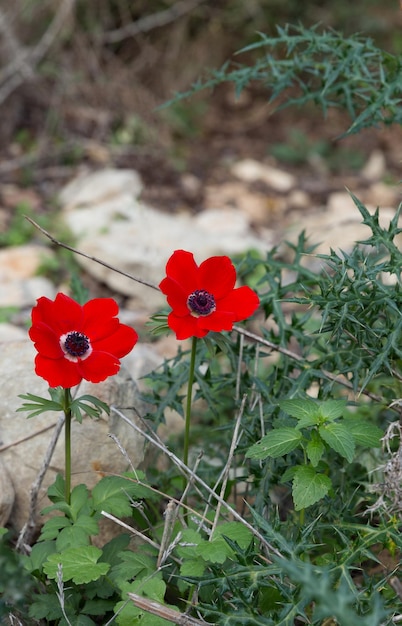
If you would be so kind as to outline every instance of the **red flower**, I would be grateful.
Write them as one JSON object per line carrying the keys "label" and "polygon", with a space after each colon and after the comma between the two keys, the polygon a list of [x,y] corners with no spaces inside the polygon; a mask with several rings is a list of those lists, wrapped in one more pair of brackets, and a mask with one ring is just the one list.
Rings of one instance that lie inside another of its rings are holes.
{"label": "red flower", "polygon": [[163,293],[167,296],[167,300],[173,311],[168,315],[168,325],[176,334],[177,339],[186,339],[192,336],[197,337],[203,337],[210,331],[227,331],[232,329],[234,323],[247,318],[252,315],[259,305],[259,299],[255,292],[246,286],[235,288],[236,272],[231,260],[225,256],[214,256],[197,265],[192,253],[182,250],[176,250],[168,261],[166,267],[166,276],[161,282],[159,286]]}
{"label": "red flower", "polygon": [[45,297],[40,297],[32,311],[32,324],[29,334],[38,352],[35,358],[35,372],[47,381],[50,387],[60,386],[64,388],[70,388],[80,383],[82,379],[97,383],[118,372],[120,368],[120,359],[131,351],[139,337],[134,329],[120,323],[117,317],[119,307],[112,298],[99,298],[91,300],[82,306],[66,295],[59,293],[53,301]]}

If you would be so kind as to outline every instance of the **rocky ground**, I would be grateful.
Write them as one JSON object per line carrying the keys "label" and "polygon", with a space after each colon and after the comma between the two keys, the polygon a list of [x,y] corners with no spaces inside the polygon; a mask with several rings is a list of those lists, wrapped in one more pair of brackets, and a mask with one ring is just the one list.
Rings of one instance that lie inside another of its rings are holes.
{"label": "rocky ground", "polygon": [[[43,395],[46,387],[33,373],[33,349],[26,335],[31,309],[38,297],[45,295],[51,298],[60,290],[68,290],[69,266],[58,247],[29,224],[30,233],[24,243],[13,245],[13,235],[27,228],[27,223],[14,221],[22,205],[35,220],[57,215],[57,221],[48,221],[59,239],[71,243],[82,252],[124,272],[156,286],[163,277],[165,262],[175,248],[190,249],[199,261],[213,254],[236,255],[252,248],[263,254],[285,240],[294,240],[303,229],[318,246],[317,253],[339,248],[346,250],[367,236],[367,231],[346,189],[350,189],[373,212],[378,205],[384,224],[391,219],[401,199],[399,179],[402,139],[400,129],[367,131],[362,137],[345,140],[343,157],[348,168],[347,151],[358,151],[364,158],[359,168],[345,169],[340,162],[336,168],[313,148],[321,135],[334,138],[342,123],[335,117],[331,129],[305,119],[303,133],[310,139],[300,162],[284,164],[269,152],[268,147],[284,143],[289,127],[282,121],[276,127],[265,104],[261,103],[251,109],[243,102],[238,105],[229,104],[230,116],[222,110],[205,123],[204,135],[186,145],[185,168],[176,169],[168,159],[149,155],[149,160],[128,154],[118,157],[104,146],[91,143],[92,155],[73,167],[51,172],[47,165],[43,171],[43,179],[26,186],[21,183],[21,171],[0,163],[0,222],[4,245],[0,250],[0,339],[2,355],[0,365],[3,390],[0,399],[0,526],[7,522],[19,529],[28,515],[29,487],[36,478],[49,440],[49,428],[58,420],[53,416],[29,420],[16,410],[21,402],[17,394],[28,392]],[[151,344],[144,322],[165,304],[159,292],[88,258],[76,255],[80,275],[91,296],[114,295],[121,305],[123,322],[135,325],[140,335],[140,343],[125,361],[126,371],[137,381],[176,349],[176,343],[170,340]],[[77,448],[79,457],[86,462],[80,469],[87,479],[95,479],[100,471],[121,471],[121,458],[111,467],[110,441],[96,446],[96,458]],[[126,394],[137,394],[124,378],[104,387],[105,401],[125,404]],[[61,464],[56,454],[39,498]],[[115,427],[105,420],[101,437]],[[300,121],[288,116],[288,123],[300,128]],[[316,258],[310,256],[305,263],[317,263]],[[131,450],[139,463],[142,454]],[[341,144],[331,147],[334,155]]]}

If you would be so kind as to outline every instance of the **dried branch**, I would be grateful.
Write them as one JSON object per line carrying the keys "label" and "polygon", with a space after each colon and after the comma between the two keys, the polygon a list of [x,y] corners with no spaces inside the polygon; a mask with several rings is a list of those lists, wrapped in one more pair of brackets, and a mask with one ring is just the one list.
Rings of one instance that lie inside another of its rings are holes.
{"label": "dried branch", "polygon": [[67,19],[72,12],[75,5],[75,0],[62,0],[56,13],[52,21],[42,37],[35,47],[22,49],[9,27],[8,21],[3,12],[0,12],[0,31],[3,35],[6,29],[8,32],[8,43],[14,51],[18,50],[17,54],[4,70],[0,76],[0,83],[4,83],[0,89],[0,104],[4,102],[13,91],[27,79],[32,79],[35,69],[38,64],[44,57],[54,42],[59,33],[65,24]]}
{"label": "dried branch", "polygon": [[74,253],[97,263],[134,281],[159,291],[159,288],[155,285],[151,283],[144,280],[140,279],[113,266],[93,256],[87,254],[81,251],[58,240],[54,237],[47,231],[35,222],[34,220],[27,216],[25,217],[30,223],[55,244]]}
{"label": "dried branch", "polygon": [[52,456],[65,421],[65,417],[63,414],[59,419],[54,430],[52,438],[49,444],[38,475],[31,487],[30,492],[30,503],[28,520],[23,527],[19,535],[16,547],[17,550],[26,551],[32,540],[36,527],[37,504],[38,496],[43,480],[50,463]]}
{"label": "dried branch", "polygon": [[118,43],[127,38],[135,36],[166,25],[178,19],[191,11],[206,0],[178,0],[171,8],[144,17],[134,22],[127,24],[121,28],[101,34],[101,40],[106,43]]}
{"label": "dried branch", "polygon": [[111,405],[110,410],[117,415],[137,432],[143,436],[151,443],[163,452],[176,466],[182,473],[192,478],[195,484],[199,485],[204,489],[218,502],[229,511],[230,515],[249,529],[252,533],[265,548],[268,552],[274,554],[279,557],[283,555],[273,546],[265,538],[253,525],[248,522],[219,495],[211,489],[207,483],[206,483],[186,465],[162,442],[154,436],[141,429],[136,423],[131,420],[115,407]]}
{"label": "dried branch", "polygon": [[161,604],[153,600],[147,599],[129,591],[128,596],[131,599],[135,606],[147,612],[162,618],[179,626],[211,626],[206,622],[179,612]]}

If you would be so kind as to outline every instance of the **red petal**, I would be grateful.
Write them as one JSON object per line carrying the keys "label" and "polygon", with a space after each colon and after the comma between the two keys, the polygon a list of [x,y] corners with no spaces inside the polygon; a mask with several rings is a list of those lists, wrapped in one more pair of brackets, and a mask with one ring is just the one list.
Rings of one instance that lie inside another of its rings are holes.
{"label": "red petal", "polygon": [[162,280],[159,286],[162,292],[166,295],[168,303],[174,311],[176,315],[180,317],[185,316],[189,314],[189,310],[187,304],[187,298],[191,292],[188,293],[184,291],[180,284],[172,280],[168,276]]}
{"label": "red petal", "polygon": [[52,359],[57,359],[63,357],[63,352],[60,346],[59,337],[52,328],[43,323],[39,323],[29,329],[29,335],[37,351],[45,357]]}
{"label": "red petal", "polygon": [[121,358],[129,353],[138,341],[138,336],[135,330],[127,325],[119,324],[117,331],[105,338],[98,340],[92,343],[93,350],[98,352],[99,351],[108,353],[118,358]]}
{"label": "red petal", "polygon": [[60,386],[64,388],[70,388],[80,383],[82,379],[82,376],[77,368],[77,364],[69,361],[63,357],[59,359],[49,359],[39,354],[35,358],[35,370],[36,374],[45,379],[48,383],[50,387],[55,387]]}
{"label": "red petal", "polygon": [[83,307],[84,319],[83,318],[82,332],[87,335],[91,342],[95,341],[116,332],[119,325],[117,317],[119,311],[117,303],[111,298],[95,298],[86,303]]}
{"label": "red petal", "polygon": [[217,300],[227,295],[234,287],[236,280],[236,271],[230,259],[225,256],[216,256],[208,259],[201,263],[199,270],[199,283],[201,288],[213,294]]}
{"label": "red petal", "polygon": [[58,293],[54,301],[52,301],[45,297],[39,298],[32,312],[32,319],[33,325],[39,322],[43,322],[55,330],[58,336],[72,330],[81,330],[83,315],[82,307],[76,302],[64,294]]}
{"label": "red petal", "polygon": [[112,354],[98,351],[93,351],[87,359],[80,361],[77,364],[78,369],[83,378],[91,382],[96,383],[100,382],[111,376],[116,374],[120,368],[120,360]]}
{"label": "red petal", "polygon": [[244,286],[233,290],[229,295],[218,302],[218,312],[229,311],[234,313],[234,321],[241,321],[251,316],[259,306],[259,299],[256,293],[251,288]]}
{"label": "red petal", "polygon": [[172,255],[168,261],[166,267],[166,273],[168,278],[180,285],[184,292],[188,295],[198,288],[198,267],[195,261],[192,253],[182,250],[177,250]]}
{"label": "red petal", "polygon": [[200,328],[204,329],[208,329],[208,331],[216,331],[214,332],[228,331],[232,329],[235,318],[232,312],[223,311],[218,311],[207,316],[198,318],[198,324]]}
{"label": "red petal", "polygon": [[174,313],[170,313],[168,317],[168,324],[171,329],[176,333],[176,338],[179,340],[183,340],[193,336],[201,338],[207,334],[209,330],[200,328],[198,324],[198,319],[190,315],[186,317],[177,317]]}

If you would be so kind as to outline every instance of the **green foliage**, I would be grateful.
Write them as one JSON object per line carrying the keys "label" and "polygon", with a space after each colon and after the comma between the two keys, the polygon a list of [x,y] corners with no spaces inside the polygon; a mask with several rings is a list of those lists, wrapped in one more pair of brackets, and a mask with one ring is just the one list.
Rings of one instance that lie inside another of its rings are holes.
{"label": "green foliage", "polygon": [[[293,481],[293,488],[292,492],[295,510],[300,510],[312,505],[328,494],[332,486],[331,480],[327,475],[318,472],[318,466],[327,448],[331,449],[351,463],[354,459],[356,444],[367,441],[371,447],[379,447],[382,431],[376,426],[360,420],[339,421],[345,409],[346,402],[342,400],[329,400],[319,403],[309,399],[291,400],[282,400],[278,405],[293,417],[297,419],[297,423],[292,427],[284,427],[274,428],[259,441],[251,446],[246,453],[246,457],[253,459],[259,459],[283,457],[299,447],[304,451],[305,464],[294,468],[292,473]],[[325,465],[322,469],[327,472],[329,468]],[[353,428],[347,428],[353,422]]]}
{"label": "green foliage", "polygon": [[393,55],[377,47],[371,39],[356,35],[345,37],[335,31],[320,31],[318,27],[288,26],[284,27],[277,26],[277,36],[260,35],[260,40],[242,49],[240,53],[260,52],[261,56],[250,66],[236,64],[235,70],[227,63],[219,70],[212,71],[205,81],[197,81],[188,92],[178,94],[166,106],[175,103],[207,88],[213,88],[222,83],[233,83],[238,94],[252,83],[259,83],[269,92],[269,102],[281,101],[278,109],[296,105],[301,106],[311,103],[320,107],[325,115],[329,108],[342,107],[349,113],[352,123],[346,134],[356,133],[365,128],[380,124],[402,124],[401,97],[402,62],[400,56]]}
{"label": "green foliage", "polygon": [[[371,234],[348,250],[315,257],[319,264],[309,267],[305,259],[314,255],[314,247],[301,232],[297,244],[287,244],[266,254],[248,254],[238,260],[238,280],[251,283],[261,295],[260,329],[251,334],[242,326],[229,333],[211,333],[196,345],[192,435],[197,455],[184,497],[182,467],[173,454],[180,440],[175,436],[164,451],[172,462],[164,472],[152,461],[146,471],[102,478],[91,491],[83,484],[75,486],[66,502],[64,479],[60,475],[47,492],[51,504],[42,511],[48,516],[28,556],[17,556],[0,542],[0,561],[8,578],[6,585],[0,574],[1,609],[28,611],[31,619],[57,626],[106,624],[156,626],[168,624],[163,611],[192,612],[212,624],[252,626],[338,623],[344,626],[389,626],[402,611],[402,603],[389,583],[397,573],[402,544],[398,514],[383,495],[383,505],[370,520],[366,515],[374,501],[372,470],[387,464],[379,445],[390,424],[400,422],[400,398],[402,394],[402,313],[399,208],[388,227],[380,224],[378,210],[373,216],[353,194],[355,204]],[[300,27],[279,28],[275,37],[265,35],[242,51],[256,60],[253,66],[225,67],[175,100],[223,82],[234,82],[237,92],[254,82],[263,84],[273,102],[286,93],[282,106],[318,104],[325,113],[332,106],[343,106],[353,119],[349,133],[377,124],[401,123],[401,59],[381,50],[362,36],[343,37],[336,32]],[[190,368],[189,352],[181,349],[148,377],[149,422],[156,429],[172,409],[181,415]],[[50,390],[50,401],[31,394],[21,396],[31,417],[48,410],[66,411],[64,390]],[[103,515],[121,518],[124,529],[133,528],[134,539],[123,532],[102,546],[98,527]],[[72,403],[72,415],[80,422],[84,413],[96,418],[107,408],[95,398],[83,396]],[[150,611],[138,608],[126,594],[133,592],[150,601]],[[167,332],[165,313],[153,319],[156,334]],[[26,599],[18,596],[15,582],[20,576]],[[176,105],[181,122],[189,112]],[[385,436],[391,452],[399,446]],[[192,129],[185,125],[177,130],[187,135]],[[386,570],[380,563],[384,553],[388,558]]]}
{"label": "green foliage", "polygon": [[[64,411],[65,401],[64,389],[60,387],[49,388],[49,393],[51,400],[32,394],[22,394],[18,397],[28,401],[16,410],[29,412],[28,418],[36,416],[48,411]],[[82,423],[83,415],[87,415],[92,418],[99,418],[104,411],[108,415],[110,410],[108,405],[92,395],[85,394],[73,400],[70,404],[71,413],[73,418]]]}

